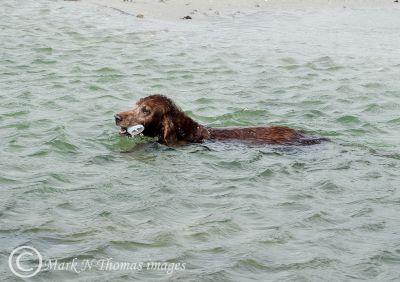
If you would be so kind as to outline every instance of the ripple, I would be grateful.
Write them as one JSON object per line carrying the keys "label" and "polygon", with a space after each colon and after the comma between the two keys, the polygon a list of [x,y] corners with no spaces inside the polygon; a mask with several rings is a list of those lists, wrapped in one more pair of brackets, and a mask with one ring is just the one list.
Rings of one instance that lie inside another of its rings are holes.
{"label": "ripple", "polygon": [[242,259],[244,260],[239,260],[237,264],[234,266],[237,267],[239,269],[244,269],[251,272],[259,270],[265,270],[269,269],[269,267],[263,263],[257,260],[253,259]]}
{"label": "ripple", "polygon": [[138,242],[132,241],[110,241],[110,245],[111,244],[118,248],[125,249],[134,249],[151,248],[155,248],[160,247],[159,245],[155,245],[151,243]]}
{"label": "ripple", "polygon": [[273,176],[274,172],[274,171],[270,169],[267,169],[258,174],[259,177],[269,177]]}
{"label": "ripple", "polygon": [[337,122],[344,124],[360,124],[361,122],[362,121],[358,118],[354,116],[348,115],[346,115],[336,119]]}
{"label": "ripple", "polygon": [[397,252],[391,251],[382,251],[378,254],[371,257],[369,259],[371,262],[376,263],[380,265],[385,264],[383,263],[398,264],[400,261],[400,256],[398,250],[395,251]]}
{"label": "ripple", "polygon": [[45,143],[45,144],[49,145],[52,149],[58,152],[65,153],[77,153],[79,149],[78,147],[64,140],[63,140],[56,138],[49,141]]}
{"label": "ripple", "polygon": [[373,223],[365,224],[361,226],[361,229],[363,229],[367,231],[379,231],[385,228],[385,222],[381,222],[377,223]]}
{"label": "ripple", "polygon": [[34,48],[34,50],[40,53],[44,53],[50,55],[53,53],[53,48],[49,47],[42,47],[40,48]]}
{"label": "ripple", "polygon": [[52,60],[40,59],[36,59],[31,63],[34,64],[47,65],[52,64],[56,64],[57,62],[56,60]]}
{"label": "ripple", "polygon": [[375,82],[370,82],[372,83],[368,83],[361,85],[364,87],[368,89],[378,89],[383,87],[383,85],[379,83]]}
{"label": "ripple", "polygon": [[317,187],[322,190],[328,193],[340,193],[344,191],[344,188],[339,186],[336,184],[328,180],[329,181],[323,181],[316,184]]}
{"label": "ripple", "polygon": [[109,67],[105,67],[95,70],[96,73],[105,74],[120,74],[120,72],[116,69]]}
{"label": "ripple", "polygon": [[333,219],[332,219],[330,215],[330,214],[327,213],[322,211],[317,213],[316,213],[306,218],[305,221],[313,223],[322,224],[330,223],[334,223],[337,221]]}

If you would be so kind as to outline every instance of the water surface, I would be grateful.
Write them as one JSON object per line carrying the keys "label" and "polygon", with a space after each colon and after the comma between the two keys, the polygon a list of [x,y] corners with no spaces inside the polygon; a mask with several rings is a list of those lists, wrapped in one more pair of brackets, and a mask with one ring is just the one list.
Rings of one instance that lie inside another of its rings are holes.
{"label": "water surface", "polygon": [[[78,274],[71,272],[42,272],[35,279],[42,281],[77,279],[84,281],[114,280],[173,281],[331,281],[368,280],[393,281],[400,278],[399,170],[400,106],[400,20],[398,8],[373,9],[279,10],[229,18],[214,18],[207,22],[140,20],[110,9],[79,3],[59,1],[12,1],[2,4],[0,23],[0,157],[0,238],[1,276],[10,280],[16,279],[7,266],[8,255],[17,246],[30,245],[40,250],[44,258],[88,259],[112,258],[116,261],[149,261],[186,262],[186,270],[167,275],[161,271],[116,272],[88,271]],[[236,143],[208,143],[171,149],[137,138],[120,138],[113,122],[113,113],[130,108],[139,97],[161,92],[174,99],[188,115],[208,126],[248,126],[264,124],[286,125],[329,138],[333,142],[307,147],[248,146]]]}

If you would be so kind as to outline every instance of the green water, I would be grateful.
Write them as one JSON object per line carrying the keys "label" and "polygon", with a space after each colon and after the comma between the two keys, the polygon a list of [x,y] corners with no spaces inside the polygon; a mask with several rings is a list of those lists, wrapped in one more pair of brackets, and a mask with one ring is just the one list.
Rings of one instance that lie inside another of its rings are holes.
{"label": "green water", "polygon": [[[3,280],[18,280],[8,267],[7,261],[12,250],[21,245],[33,246],[47,259],[57,258],[62,260],[111,258],[115,261],[186,263],[186,269],[168,274],[161,270],[123,271],[88,270],[78,274],[71,271],[43,271],[29,281],[129,281],[135,279],[145,281],[339,281],[360,280],[393,281],[400,279],[400,176],[400,132],[400,26],[399,7],[362,10],[341,9],[284,11],[278,10],[246,16],[216,18],[206,22],[140,20],[114,10],[81,3],[58,1],[11,1],[1,3],[0,27],[0,273]],[[332,139],[329,143],[307,147],[250,146],[233,143],[208,143],[171,149],[140,138],[121,138],[113,121],[113,114],[131,107],[139,97],[161,92],[174,99],[188,115],[208,126],[248,126],[266,124],[286,125]],[[35,261],[24,262],[35,266]]]}

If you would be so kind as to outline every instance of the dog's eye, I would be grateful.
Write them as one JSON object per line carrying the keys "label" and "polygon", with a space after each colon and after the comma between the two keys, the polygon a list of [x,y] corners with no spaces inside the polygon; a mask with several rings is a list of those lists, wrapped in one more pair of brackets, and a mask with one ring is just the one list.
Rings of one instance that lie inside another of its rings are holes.
{"label": "dog's eye", "polygon": [[142,113],[147,114],[151,113],[150,112],[150,110],[144,107],[142,108],[141,109]]}

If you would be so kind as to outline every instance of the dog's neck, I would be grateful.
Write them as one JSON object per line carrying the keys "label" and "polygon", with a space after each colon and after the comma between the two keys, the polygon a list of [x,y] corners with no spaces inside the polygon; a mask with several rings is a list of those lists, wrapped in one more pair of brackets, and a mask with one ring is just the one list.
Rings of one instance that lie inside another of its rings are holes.
{"label": "dog's neck", "polygon": [[186,115],[182,112],[178,112],[174,120],[174,124],[178,140],[181,141],[186,142],[201,143],[204,139],[208,139],[209,135],[208,131],[205,127]]}

